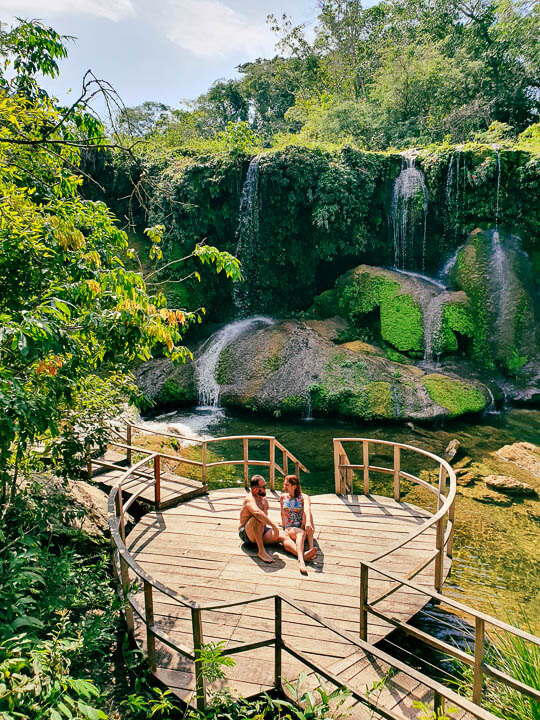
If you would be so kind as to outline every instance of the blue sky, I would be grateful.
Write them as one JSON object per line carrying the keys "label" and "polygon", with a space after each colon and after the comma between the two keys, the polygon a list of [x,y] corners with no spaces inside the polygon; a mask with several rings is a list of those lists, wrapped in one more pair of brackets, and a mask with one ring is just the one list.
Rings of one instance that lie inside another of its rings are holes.
{"label": "blue sky", "polygon": [[266,17],[270,13],[280,16],[285,11],[295,22],[313,25],[317,15],[317,0],[253,0],[249,2],[238,0],[0,0],[0,16],[3,22],[9,22],[15,17],[38,18],[63,34],[74,35],[77,39],[69,45],[69,58],[61,63],[61,77],[54,81],[46,80],[43,85],[63,102],[79,90],[83,74],[90,67],[97,76],[110,81],[127,105],[135,105],[147,100],[162,101],[176,108],[183,100],[194,99],[219,78],[234,77],[237,64],[260,57],[271,57],[274,53],[275,38],[267,26]]}

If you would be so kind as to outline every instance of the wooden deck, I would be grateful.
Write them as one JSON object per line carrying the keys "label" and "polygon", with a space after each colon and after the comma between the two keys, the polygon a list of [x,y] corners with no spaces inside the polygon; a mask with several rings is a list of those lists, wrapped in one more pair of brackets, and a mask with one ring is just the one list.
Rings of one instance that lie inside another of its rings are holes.
{"label": "wooden deck", "polygon": [[[125,542],[131,555],[150,576],[192,600],[203,603],[242,601],[261,594],[281,592],[359,638],[359,565],[397,543],[426,521],[430,514],[418,507],[379,496],[325,494],[312,497],[316,544],[320,552],[305,577],[299,573],[296,559],[277,547],[274,551],[276,561],[270,565],[260,562],[254,549],[244,546],[238,538],[238,515],[245,489],[216,490],[164,511],[148,512],[130,532]],[[362,692],[389,669],[347,641],[285,604],[283,610],[283,639],[318,664]],[[204,611],[204,643],[224,641],[227,648],[268,639],[274,635],[274,601],[265,601],[218,611]],[[251,696],[273,686],[273,648],[263,647],[234,655],[236,665],[228,670],[224,684],[244,696]],[[414,700],[430,700],[431,694],[418,682],[400,672],[388,680],[378,699],[381,706],[404,718],[416,718],[418,711],[411,706]],[[182,699],[190,702],[195,687],[191,663],[158,641],[158,666],[155,674]],[[153,605],[155,624],[191,651],[193,639],[190,611],[159,592],[155,592]],[[435,529],[431,527],[401,550],[378,562],[378,566],[404,576],[434,551]],[[407,621],[425,605],[427,596],[403,587],[377,607],[400,621]],[[369,615],[368,640],[376,643],[392,631],[391,624]],[[293,681],[304,666],[285,652],[282,676]],[[381,577],[370,579],[370,599],[390,586],[390,582]],[[433,589],[433,565],[416,577],[416,584]],[[269,493],[270,512],[277,521],[279,514],[278,494]],[[135,637],[144,648],[146,635],[143,624],[136,620]],[[350,717],[369,718],[371,712],[355,703]],[[460,713],[452,717],[467,717]]]}

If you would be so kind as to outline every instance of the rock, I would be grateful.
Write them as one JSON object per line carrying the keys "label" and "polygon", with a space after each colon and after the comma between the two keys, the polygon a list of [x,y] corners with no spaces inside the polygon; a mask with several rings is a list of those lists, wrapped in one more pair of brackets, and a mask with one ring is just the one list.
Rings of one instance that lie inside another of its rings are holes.
{"label": "rock", "polygon": [[536,325],[534,293],[534,272],[526,254],[522,252],[520,240],[517,236],[505,234],[494,229],[488,230],[474,229],[457,255],[455,278],[458,286],[470,297],[474,317],[473,334],[473,357],[481,365],[492,370],[496,365],[507,374],[514,375],[537,354]]}
{"label": "rock", "polygon": [[68,488],[68,495],[75,505],[84,511],[82,518],[74,518],[71,524],[87,534],[94,537],[107,535],[109,533],[108,516],[108,495],[104,492],[95,486],[83,481],[70,481]]}
{"label": "rock", "polygon": [[[221,351],[215,373],[220,385],[221,405],[280,415],[301,415],[306,412],[310,401],[313,413],[363,419],[416,420],[428,421],[480,410],[487,404],[478,383],[439,373],[428,375],[419,367],[401,364],[370,352],[353,351],[342,345],[337,346],[324,335],[320,326],[315,330],[306,323],[295,320],[283,320],[275,323],[248,327],[233,338]],[[151,360],[137,370],[136,378],[141,390],[156,401],[158,408],[169,407],[196,401],[197,395],[193,362],[175,369],[168,360]],[[201,357],[204,347],[194,351],[195,363]]]}
{"label": "rock", "polygon": [[527,484],[509,476],[495,475],[490,475],[485,478],[485,483],[490,489],[510,495],[516,496],[527,497],[536,496],[537,494],[534,488]]}
{"label": "rock", "polygon": [[540,448],[531,443],[521,442],[504,446],[495,452],[497,455],[505,460],[512,462],[536,476],[540,477]]}
{"label": "rock", "polygon": [[540,523],[540,506],[539,508],[537,504],[535,507],[529,507],[527,511],[529,517],[534,521]]}
{"label": "rock", "polygon": [[472,472],[466,472],[456,477],[456,481],[458,485],[465,486],[469,486],[475,483],[478,477]]}
{"label": "rock", "polygon": [[506,495],[504,495],[501,493],[492,491],[485,489],[487,490],[481,490],[476,494],[471,496],[474,500],[483,504],[490,504],[500,506],[508,506],[512,504],[512,499]]}
{"label": "rock", "polygon": [[466,456],[457,461],[453,466],[456,473],[456,474],[461,471],[462,472],[466,472],[465,468],[472,463],[472,459],[470,456]]}
{"label": "rock", "polygon": [[335,281],[340,312],[354,324],[361,316],[369,314],[378,309],[380,316],[380,330],[383,340],[390,344],[392,349],[415,357],[422,356],[425,350],[424,323],[437,304],[440,312],[441,327],[437,340],[437,347],[431,348],[436,352],[454,352],[459,348],[456,332],[469,337],[473,334],[473,325],[469,310],[470,304],[465,293],[448,291],[421,275],[366,265],[359,265],[346,273]]}
{"label": "rock", "polygon": [[455,456],[460,446],[460,441],[456,439],[452,439],[446,448],[443,456],[447,461],[451,461]]}

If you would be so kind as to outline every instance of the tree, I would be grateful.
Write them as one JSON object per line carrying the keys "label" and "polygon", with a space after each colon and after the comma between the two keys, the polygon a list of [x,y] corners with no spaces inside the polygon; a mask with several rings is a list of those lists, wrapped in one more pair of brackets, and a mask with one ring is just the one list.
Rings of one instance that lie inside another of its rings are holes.
{"label": "tree", "polygon": [[[120,398],[136,396],[129,372],[134,362],[148,359],[154,349],[176,361],[183,361],[190,352],[181,344],[183,332],[203,312],[167,308],[163,294],[150,295],[141,274],[126,269],[120,257],[127,249],[127,238],[104,203],[86,201],[77,193],[83,177],[77,173],[81,148],[105,146],[105,133],[98,119],[91,115],[86,98],[67,109],[56,107],[53,100],[39,90],[34,73],[57,73],[55,58],[62,56],[61,40],[55,32],[38,24],[26,23],[3,33],[0,44],[7,62],[14,50],[33,62],[14,62],[15,77],[8,82],[2,74],[0,98],[0,500],[6,513],[15,495],[18,481],[31,466],[32,451],[40,442],[51,445],[53,458],[64,474],[78,467],[97,442],[104,440],[103,416],[117,408]],[[237,280],[240,276],[239,263],[229,254],[200,244],[191,254]],[[162,227],[151,229],[152,253],[159,261]]]}

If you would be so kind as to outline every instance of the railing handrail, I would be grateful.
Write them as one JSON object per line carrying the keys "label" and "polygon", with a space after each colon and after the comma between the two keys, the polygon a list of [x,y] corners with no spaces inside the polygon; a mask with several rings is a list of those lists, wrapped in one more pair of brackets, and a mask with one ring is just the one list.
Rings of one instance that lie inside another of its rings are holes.
{"label": "railing handrail", "polygon": [[[455,609],[481,619],[499,629],[513,634],[525,640],[540,646],[540,638],[517,627],[504,622],[495,617],[459,602],[450,597],[412,582],[406,579],[399,577],[394,574],[375,565],[373,561],[362,561],[362,564],[366,566],[375,573],[382,575],[394,581],[402,584],[418,592],[447,605]],[[371,606],[377,603],[376,599],[370,603]]]}

